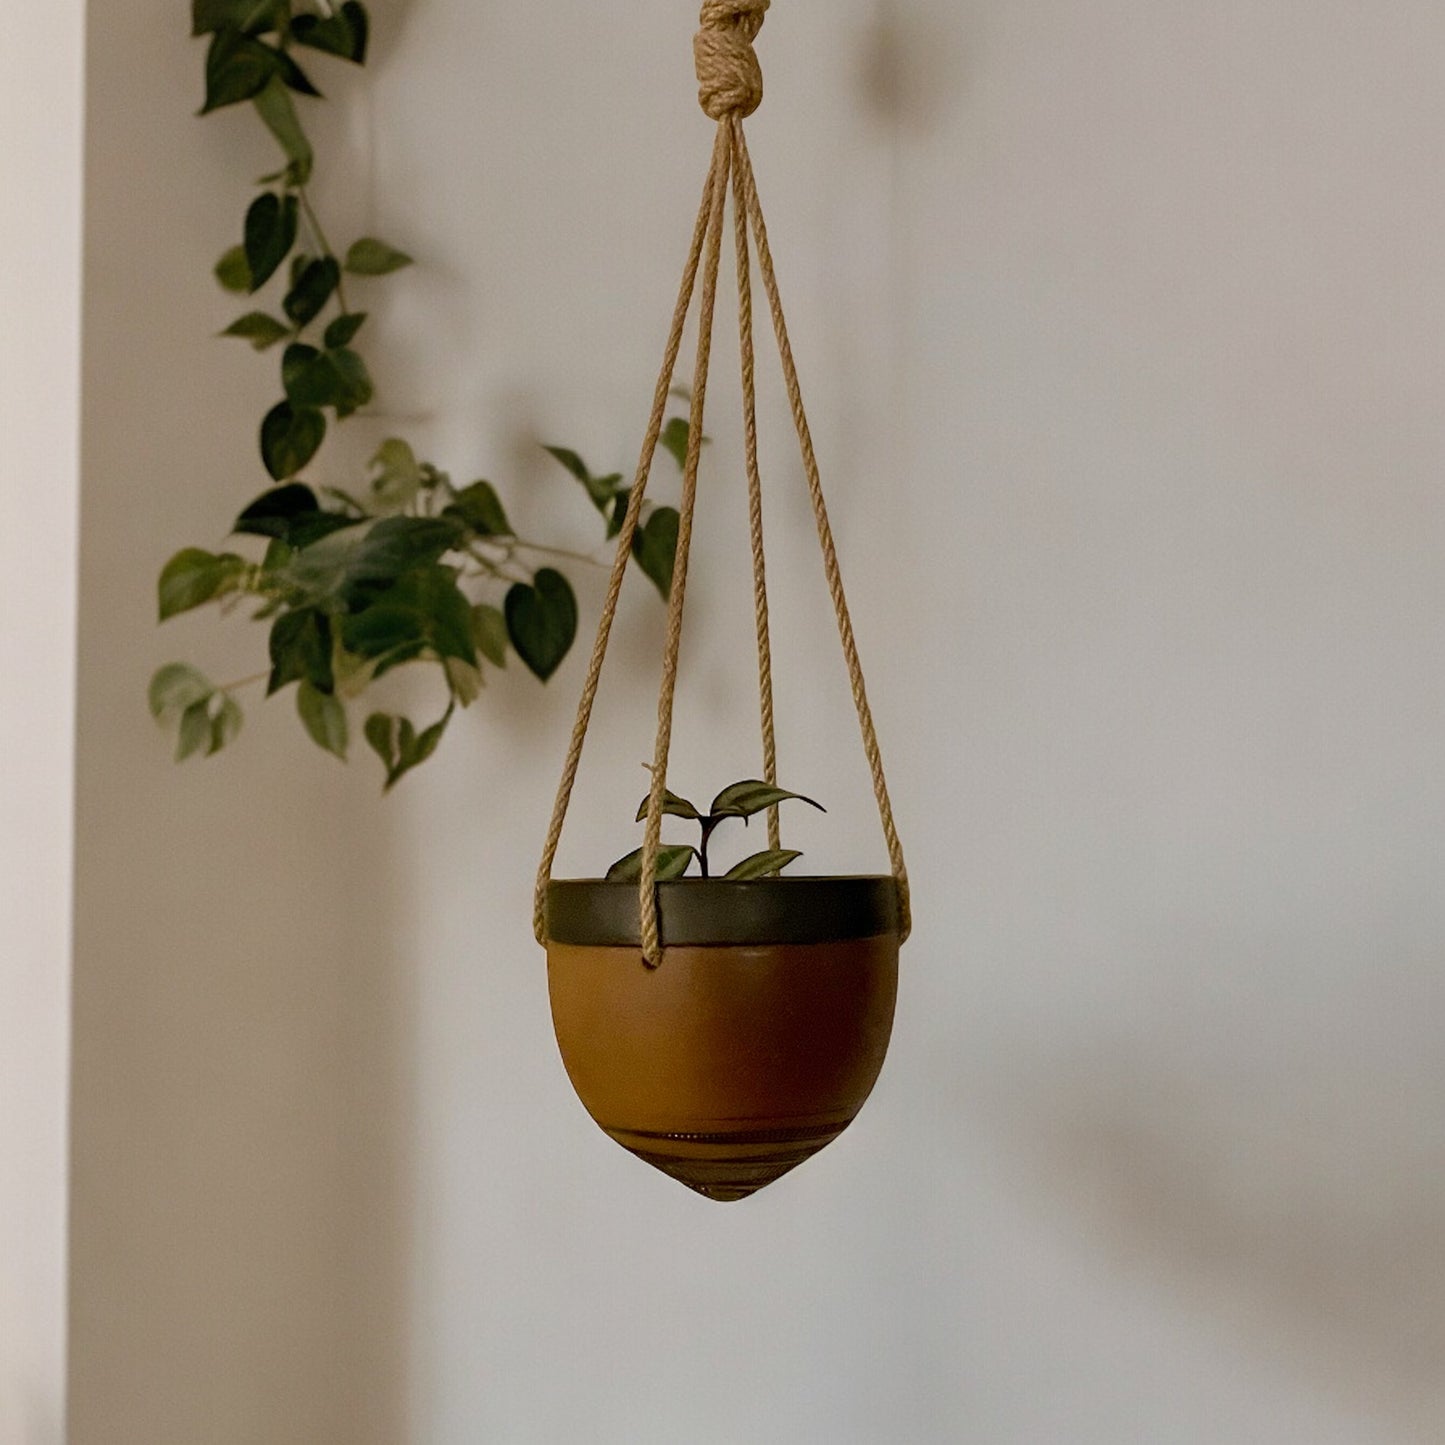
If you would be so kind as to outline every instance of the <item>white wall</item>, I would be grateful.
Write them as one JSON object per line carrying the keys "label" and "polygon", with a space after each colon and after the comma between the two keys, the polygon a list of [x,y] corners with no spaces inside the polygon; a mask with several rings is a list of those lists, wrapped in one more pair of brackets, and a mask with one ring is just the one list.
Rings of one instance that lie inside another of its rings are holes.
{"label": "white wall", "polygon": [[[203,341],[229,314],[206,280],[266,153],[244,116],[188,123],[200,60],[171,7],[153,0],[91,14],[72,1393],[74,1445],[224,1442],[952,1445],[1421,1442],[1441,1437],[1445,1332],[1440,821],[1445,804],[1445,505],[1441,489],[1445,194],[1437,178],[1445,15],[1434,5],[903,0],[774,6],[760,44],[770,91],[750,130],[919,897],[892,1060],[861,1123],[817,1161],[745,1205],[720,1210],[657,1178],[604,1141],[571,1098],[554,1052],[529,917],[530,873],[584,661],[575,657],[546,695],[523,676],[500,678],[436,763],[383,806],[364,762],[343,773],[311,752],[283,707],[259,711],[234,755],[175,773],[138,703],[146,669],[177,653],[246,673],[260,638],[203,624],[151,632],[149,576],[173,546],[210,537],[260,482],[248,447],[271,383],[248,354]],[[375,227],[422,262],[378,293],[386,402],[442,466],[501,483],[522,526],[591,545],[588,511],[537,457],[541,437],[623,466],[635,450],[708,143],[689,67],[692,6],[658,0],[607,10],[413,0],[383,5],[368,103],[338,74],[324,166],[338,230]],[[784,779],[834,805],[796,833],[819,866],[873,866],[882,858],[774,372],[764,422],[779,616]],[[673,783],[702,790],[752,765],[735,386],[724,347]],[[647,739],[659,610],[640,590],[630,598],[562,863],[588,871],[625,847]]]}
{"label": "white wall", "polygon": [[6,219],[0,227],[0,552],[0,1062],[0,1440],[6,1445],[60,1445],[63,1428],[65,1249],[65,1137],[70,945],[75,609],[79,401],[79,314],[83,4],[62,0],[7,16],[0,58],[0,186]]}

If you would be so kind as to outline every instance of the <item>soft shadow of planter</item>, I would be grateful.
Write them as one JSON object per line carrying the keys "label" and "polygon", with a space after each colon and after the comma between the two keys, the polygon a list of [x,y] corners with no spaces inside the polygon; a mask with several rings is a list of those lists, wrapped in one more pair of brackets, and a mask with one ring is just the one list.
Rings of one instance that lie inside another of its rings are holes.
{"label": "soft shadow of planter", "polygon": [[710,1200],[743,1199],[805,1161],[842,1133],[860,1111],[879,1075],[890,1039],[897,989],[900,924],[896,881],[889,876],[732,881],[691,879],[658,885],[663,954],[660,968],[648,968],[641,954],[636,884],[588,880],[552,881],[548,895],[548,977],[556,1038],[571,1082],[593,1119],[617,1143]]}

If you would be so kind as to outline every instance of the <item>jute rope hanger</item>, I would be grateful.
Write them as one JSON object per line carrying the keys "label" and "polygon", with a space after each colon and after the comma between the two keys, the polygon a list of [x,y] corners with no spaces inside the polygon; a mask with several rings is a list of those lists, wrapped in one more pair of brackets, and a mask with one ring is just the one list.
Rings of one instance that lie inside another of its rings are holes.
{"label": "jute rope hanger", "polygon": [[[575,782],[656,450],[688,315],[701,272],[698,336],[674,573],[669,601],[651,788],[647,806],[639,900],[643,954],[649,967],[660,966],[663,947],[658,920],[657,867],[670,745],[727,196],[731,184],[734,200],[744,425],[757,638],[764,780],[776,784],[777,772],[769,623],[757,437],[749,231],[754,241],[808,483],[825,570],[899,900],[902,938],[911,931],[910,890],[823,492],[742,121],[761,104],[764,78],[753,46],[771,0],[704,0],[694,47],[701,107],[719,125],[638,468],[622,525],[596,639],[536,881],[533,928],[539,943],[546,942],[547,890]],[[770,848],[781,846],[777,808],[768,813]]]}

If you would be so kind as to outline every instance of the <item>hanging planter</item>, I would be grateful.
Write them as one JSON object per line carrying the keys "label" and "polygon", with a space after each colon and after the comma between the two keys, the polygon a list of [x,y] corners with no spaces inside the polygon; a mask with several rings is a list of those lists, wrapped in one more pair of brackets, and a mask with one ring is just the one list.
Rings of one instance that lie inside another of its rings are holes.
{"label": "hanging planter", "polygon": [[[537,879],[533,924],[548,953],[549,989],[557,1041],[571,1081],[594,1120],[619,1144],[708,1198],[734,1201],[762,1188],[831,1142],[855,1117],[878,1078],[892,1028],[899,948],[911,929],[908,884],[743,126],[762,98],[762,75],[753,46],[770,0],[706,0],[695,45],[702,108],[717,124],[716,141],[635,481],[621,525],[609,588]],[[829,586],[892,868],[885,877],[779,877],[797,855],[782,846],[778,804],[797,796],[778,787],[754,376],[752,297],[753,246],[774,326]],[[763,778],[725,788],[705,815],[667,789],[667,773],[726,205],[731,189],[738,279],[740,352],[761,707]],[[650,792],[638,814],[646,823],[643,846],[600,879],[552,881],[551,873],[576,777],[694,292],[699,296],[698,346]],[[766,812],[769,847],[724,879],[707,878],[707,839],[722,819]],[[665,813],[702,824],[702,849],[663,847],[661,833]],[[681,877],[695,857],[704,877]]]}

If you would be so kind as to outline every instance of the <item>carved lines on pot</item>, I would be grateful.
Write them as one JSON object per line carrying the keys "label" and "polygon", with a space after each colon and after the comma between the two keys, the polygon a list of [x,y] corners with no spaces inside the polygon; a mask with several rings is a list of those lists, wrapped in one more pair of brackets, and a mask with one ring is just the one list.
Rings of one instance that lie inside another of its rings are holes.
{"label": "carved lines on pot", "polygon": [[851,1119],[822,1125],[718,1132],[653,1132],[603,1126],[607,1134],[635,1156],[707,1198],[722,1202],[740,1200],[768,1185],[827,1146],[846,1129]]}

